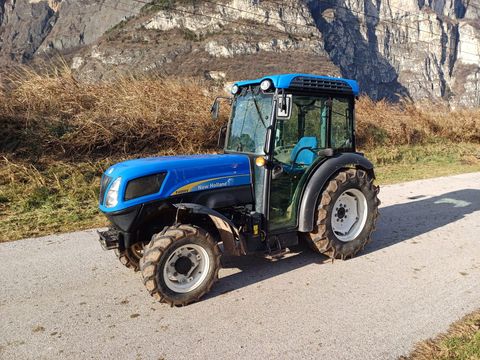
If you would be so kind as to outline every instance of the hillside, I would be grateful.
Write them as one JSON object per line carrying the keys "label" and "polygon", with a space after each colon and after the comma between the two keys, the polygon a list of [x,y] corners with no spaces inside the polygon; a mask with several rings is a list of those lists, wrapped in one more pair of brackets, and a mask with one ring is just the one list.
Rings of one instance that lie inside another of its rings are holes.
{"label": "hillside", "polygon": [[441,100],[455,106],[474,107],[480,105],[480,3],[467,0],[348,1],[280,0],[157,0],[150,4],[143,0],[82,0],[76,1],[54,0],[0,0],[0,62],[6,66],[13,63],[38,62],[59,53],[66,58],[79,79],[91,81],[113,78],[122,73],[152,73],[164,75],[200,76],[219,82],[252,77],[271,72],[312,72],[358,79],[364,92],[374,99],[386,98],[393,100],[405,97],[415,100]]}

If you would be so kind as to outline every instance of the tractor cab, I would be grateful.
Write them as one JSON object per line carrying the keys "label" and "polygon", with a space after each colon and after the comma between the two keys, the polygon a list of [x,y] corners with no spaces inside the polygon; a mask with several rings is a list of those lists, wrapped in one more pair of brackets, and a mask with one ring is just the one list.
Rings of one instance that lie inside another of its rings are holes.
{"label": "tractor cab", "polygon": [[227,125],[220,131],[219,142],[224,151],[220,154],[157,157],[125,161],[111,166],[101,178],[99,208],[111,222],[110,230],[98,233],[103,249],[114,249],[120,261],[127,267],[141,271],[146,288],[157,300],[175,305],[185,305],[201,298],[217,280],[221,256],[257,254],[277,258],[304,239],[314,251],[340,260],[352,257],[370,241],[378,212],[378,187],[374,185],[373,165],[355,149],[355,132],[354,105],[360,88],[353,80],[306,74],[284,74],[233,83],[230,98],[218,97],[211,108],[214,118],[218,117],[221,98],[226,99],[231,103],[231,115]]}
{"label": "tractor cab", "polygon": [[[265,231],[296,231],[298,206],[303,187],[311,171],[327,158],[336,154],[355,151],[354,124],[354,103],[358,90],[357,82],[313,75],[277,75],[255,80],[238,82],[233,85],[231,90],[233,97],[231,117],[228,124],[224,146],[225,153],[245,154],[250,157],[253,167],[253,183],[255,198],[255,211],[262,214],[265,219]],[[213,105],[214,113],[218,112],[218,105]]]}

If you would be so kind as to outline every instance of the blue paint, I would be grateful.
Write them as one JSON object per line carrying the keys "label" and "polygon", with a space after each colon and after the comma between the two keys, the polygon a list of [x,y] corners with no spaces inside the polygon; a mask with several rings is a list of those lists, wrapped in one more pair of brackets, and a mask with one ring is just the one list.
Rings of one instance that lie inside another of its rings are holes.
{"label": "blue paint", "polygon": [[[203,191],[213,189],[238,186],[252,184],[249,156],[238,154],[224,154],[222,155],[205,155],[158,157],[131,160],[119,163],[111,167],[106,171],[106,175],[112,177],[109,188],[117,178],[121,178],[118,203],[115,207],[108,208],[104,205],[99,206],[101,211],[108,213],[124,210],[130,207],[151,201],[163,199],[176,195],[188,192]],[[160,173],[167,173],[158,193],[148,195],[126,201],[124,197],[127,183],[134,179]],[[359,87],[357,82],[353,80],[306,74],[278,74],[264,77],[256,80],[242,81],[236,83],[239,87],[243,86],[260,84],[264,79],[270,79],[276,88],[288,89],[293,79],[300,76],[321,79],[342,81],[349,85],[355,95],[359,94]],[[298,160],[308,162],[308,153],[301,153]],[[108,192],[108,187],[105,192],[105,197]]]}
{"label": "blue paint", "polygon": [[[248,156],[239,154],[227,154],[213,155],[171,156],[146,158],[126,161],[113,165],[104,173],[113,178],[109,187],[118,176],[122,178],[119,190],[119,203],[114,207],[108,208],[104,205],[99,206],[100,210],[106,213],[118,211],[140,204],[169,197],[173,195],[177,190],[196,182],[203,182],[191,188],[188,192],[209,189],[247,185],[251,184],[250,163]],[[144,196],[127,201],[123,198],[128,181],[157,173],[163,173],[167,174],[158,193]],[[109,192],[107,188],[105,195]]]}
{"label": "blue paint", "polygon": [[310,166],[316,158],[316,154],[309,149],[315,150],[318,146],[316,137],[302,137],[295,146],[292,151],[290,156],[292,163],[295,159],[295,163]]}
{"label": "blue paint", "polygon": [[296,74],[281,74],[266,76],[262,78],[251,80],[241,81],[234,83],[239,87],[251,85],[259,85],[262,81],[267,79],[271,80],[275,87],[281,89],[288,89],[292,81],[297,77],[306,77],[319,79],[332,80],[342,81],[350,86],[354,95],[359,95],[359,86],[357,81],[349,79],[341,78],[337,78],[326,76],[317,75],[309,74],[303,74],[300,73]]}
{"label": "blue paint", "polygon": [[182,188],[177,189],[172,195],[178,195],[183,193],[199,191],[212,190],[224,187],[231,187],[250,184],[250,174],[246,174],[244,175],[231,175],[224,177],[218,177],[211,179],[206,180],[202,180],[189,184]]}

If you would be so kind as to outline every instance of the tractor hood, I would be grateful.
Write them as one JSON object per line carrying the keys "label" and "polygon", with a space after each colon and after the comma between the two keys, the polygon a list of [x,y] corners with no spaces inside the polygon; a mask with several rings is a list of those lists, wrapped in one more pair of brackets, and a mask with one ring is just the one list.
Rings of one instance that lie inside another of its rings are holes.
{"label": "tractor hood", "polygon": [[[126,161],[113,165],[107,170],[102,178],[100,193],[100,210],[104,212],[116,212],[139,204],[192,192],[210,190],[251,184],[250,162],[248,156],[239,154],[227,154],[215,155],[170,156],[146,158]],[[126,200],[124,195],[129,182],[139,178],[143,178],[154,174],[165,174],[162,183],[158,192]],[[118,193],[118,204],[108,208],[105,203],[105,198],[114,181],[121,177]]]}

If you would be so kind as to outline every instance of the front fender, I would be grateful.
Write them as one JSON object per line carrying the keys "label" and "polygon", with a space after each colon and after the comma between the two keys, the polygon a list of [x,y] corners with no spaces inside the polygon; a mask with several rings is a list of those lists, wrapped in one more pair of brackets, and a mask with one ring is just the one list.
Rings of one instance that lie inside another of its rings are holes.
{"label": "front fender", "polygon": [[246,254],[246,248],[244,240],[239,231],[230,219],[227,218],[219,212],[205,206],[193,203],[180,203],[173,205],[180,210],[186,210],[194,214],[201,214],[208,215],[217,229],[222,242],[223,241],[224,253],[230,255],[237,256]]}
{"label": "front fender", "polygon": [[342,153],[334,156],[321,163],[312,173],[303,191],[299,207],[298,231],[303,232],[312,232],[314,225],[314,221],[318,200],[325,186],[331,177],[342,169],[351,167],[364,169],[368,174],[374,178],[373,164],[361,154],[357,153]]}

